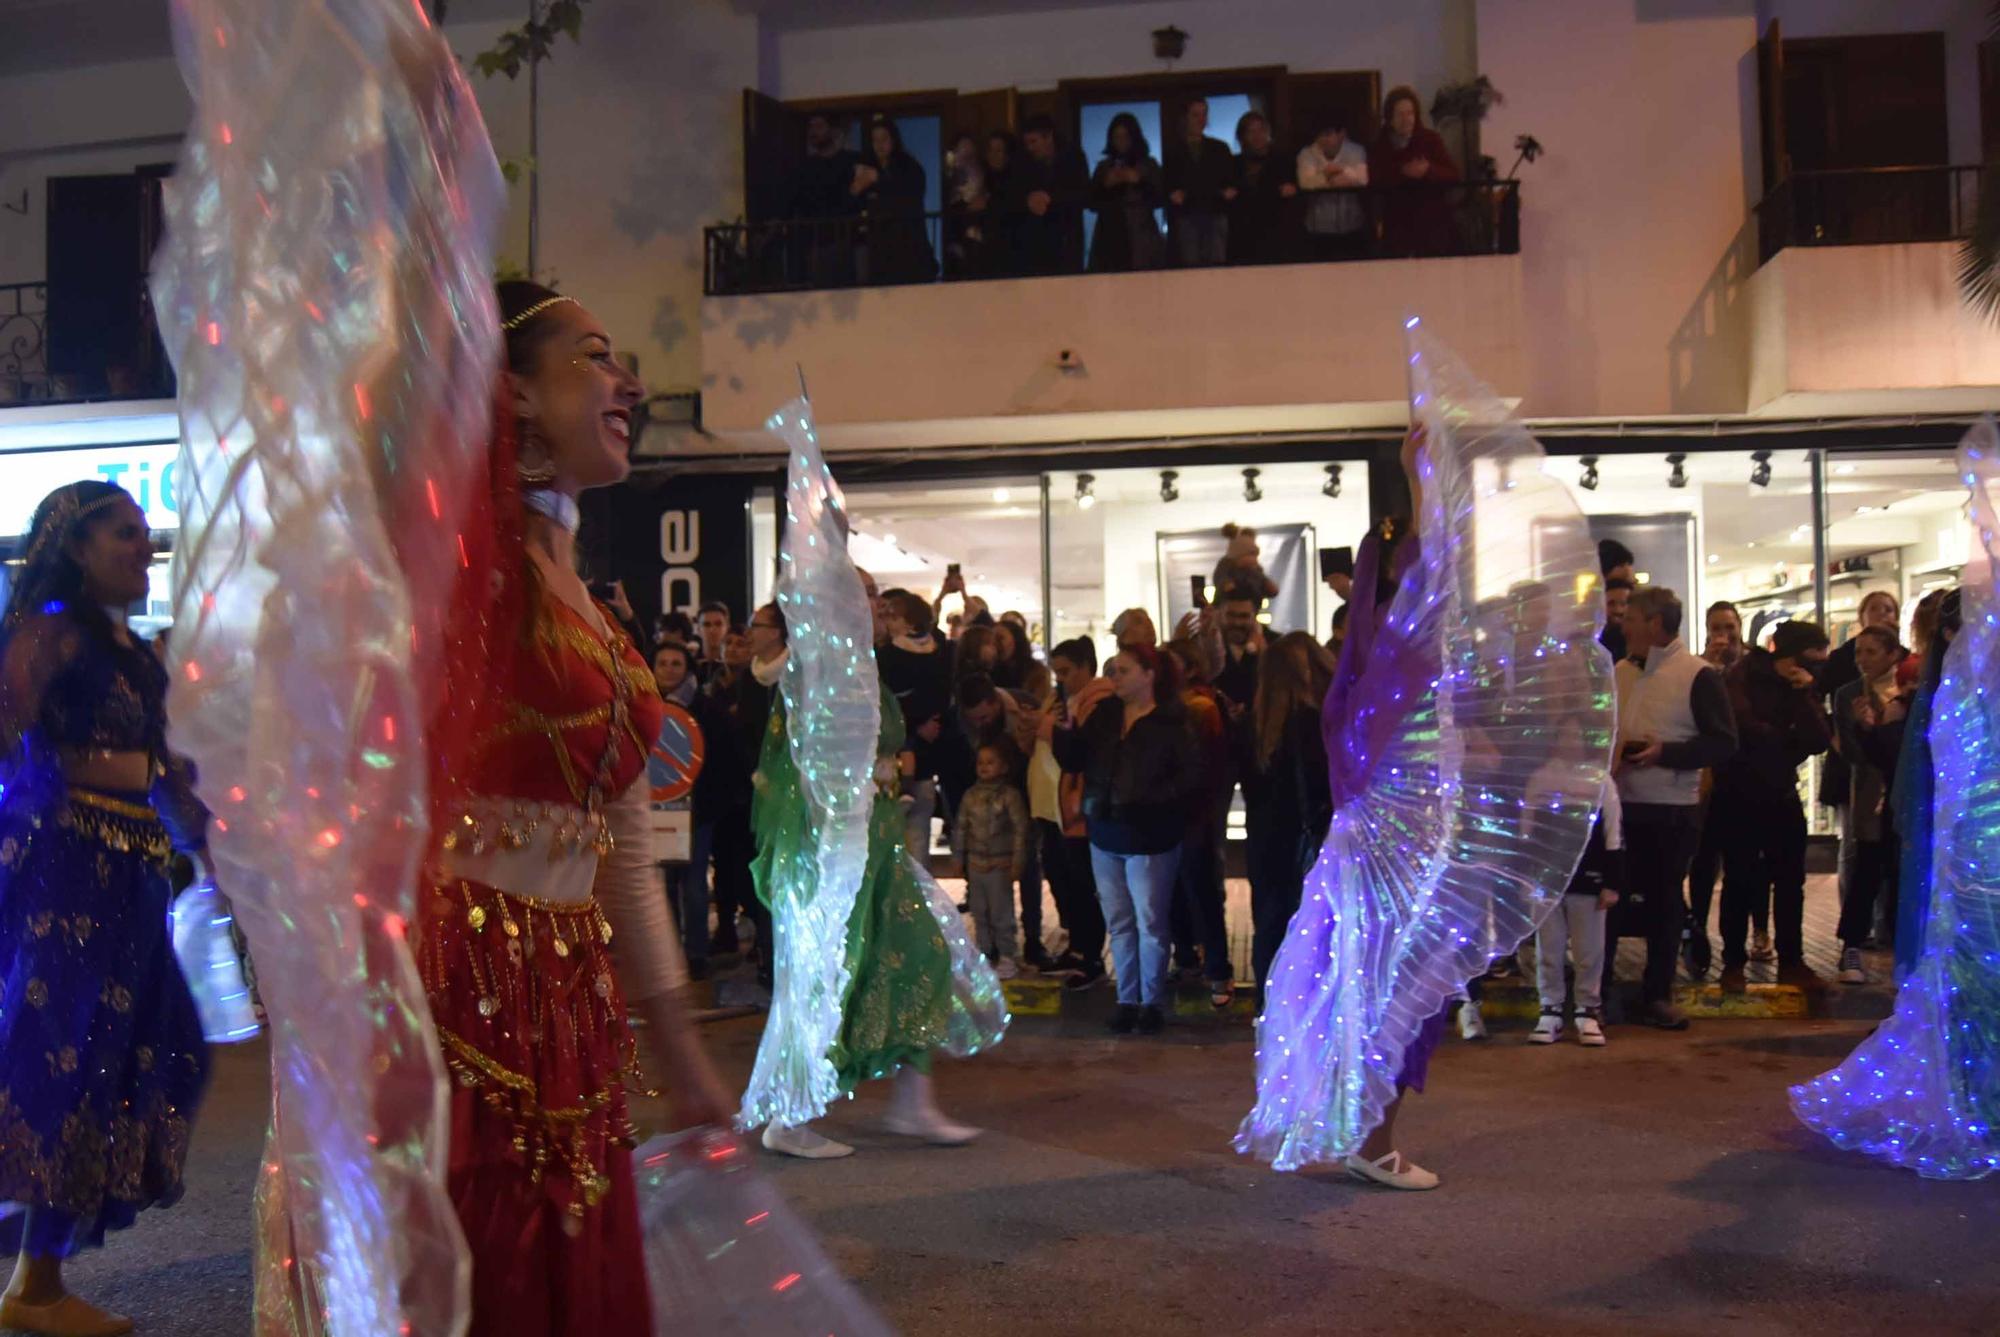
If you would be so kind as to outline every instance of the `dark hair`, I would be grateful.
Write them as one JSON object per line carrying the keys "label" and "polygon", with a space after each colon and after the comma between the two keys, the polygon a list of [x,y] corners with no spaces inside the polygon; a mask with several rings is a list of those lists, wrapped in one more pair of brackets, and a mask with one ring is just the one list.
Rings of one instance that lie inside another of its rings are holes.
{"label": "dark hair", "polygon": [[1236,125],[1234,134],[1239,147],[1243,146],[1247,128],[1254,122],[1263,122],[1268,128],[1270,124],[1269,119],[1261,112],[1253,109],[1244,113],[1240,116]]}
{"label": "dark hair", "polygon": [[1635,564],[1636,558],[1632,551],[1621,542],[1615,539],[1606,538],[1599,541],[1597,546],[1601,573],[1606,574],[1618,566]]}
{"label": "dark hair", "polygon": [[1887,649],[1893,652],[1901,648],[1901,643],[1897,634],[1886,627],[1875,625],[1870,625],[1860,629],[1854,638],[1857,642],[1864,637],[1881,641]]}
{"label": "dark hair", "polygon": [[983,147],[989,147],[997,139],[1005,149],[1010,168],[1019,151],[1019,140],[1013,132],[1003,129],[996,129],[988,132],[983,139]]}
{"label": "dark hair", "polygon": [[1010,773],[1014,770],[1020,759],[1020,754],[1010,738],[1002,733],[992,738],[978,743],[974,749],[975,760],[980,752],[991,751],[999,758]]}
{"label": "dark hair", "polygon": [[1203,655],[1200,645],[1194,640],[1187,638],[1177,638],[1167,642],[1163,649],[1178,663],[1185,684],[1195,686],[1206,685],[1207,679],[1202,667]]}
{"label": "dark hair", "polygon": [[1320,127],[1313,138],[1330,131],[1336,131],[1344,135],[1348,133],[1351,120],[1343,109],[1333,109],[1323,114],[1320,123]]}
{"label": "dark hair", "polygon": [[1097,654],[1094,642],[1084,637],[1077,637],[1059,643],[1050,652],[1050,660],[1061,658],[1086,669],[1094,674],[1097,668]]}
{"label": "dark hair", "polygon": [[1637,586],[1634,580],[1624,577],[1608,577],[1605,581],[1605,588],[1607,592],[1616,590],[1629,592],[1636,590]]}
{"label": "dark hair", "polygon": [[1384,132],[1388,132],[1389,124],[1393,120],[1394,110],[1398,103],[1406,100],[1411,103],[1416,113],[1416,126],[1420,129],[1423,125],[1422,103],[1414,88],[1408,85],[1398,85],[1390,90],[1384,98],[1382,117]]}
{"label": "dark hair", "polygon": [[775,602],[770,602],[753,611],[753,619],[756,613],[768,612],[775,618],[781,639],[789,644],[789,635],[788,620],[779,605]]}
{"label": "dark hair", "polygon": [[657,621],[661,639],[674,638],[684,642],[692,642],[697,635],[693,623],[684,612],[676,609],[663,613]]}
{"label": "dark hair", "polygon": [[1778,658],[1793,658],[1812,650],[1826,648],[1830,642],[1824,630],[1815,623],[1799,620],[1790,620],[1780,624],[1774,629],[1772,637],[1773,654]]}
{"label": "dark hair", "polygon": [[902,156],[907,156],[907,151],[899,128],[893,120],[886,116],[875,116],[869,123],[865,143],[865,155],[872,158],[874,154],[872,136],[876,129],[886,129],[890,136],[891,146],[889,157],[893,159]]}
{"label": "dark hair", "polygon": [[1045,113],[1038,113],[1027,118],[1022,125],[1021,134],[1024,136],[1041,133],[1056,137],[1056,128],[1054,118]]}
{"label": "dark hair", "polygon": [[89,479],[66,484],[52,491],[35,507],[21,565],[15,571],[2,627],[10,634],[24,618],[35,613],[67,611],[109,640],[110,622],[96,602],[85,597],[83,570],[69,550],[71,542],[105,517],[120,499],[138,505],[121,487],[101,480]]}
{"label": "dark hair", "polygon": [[910,626],[914,634],[926,634],[933,628],[933,611],[931,605],[920,596],[906,589],[897,588],[884,592],[882,597],[885,609],[897,615]]}
{"label": "dark hair", "polygon": [[690,647],[683,641],[672,639],[662,639],[655,644],[652,651],[652,659],[656,660],[660,653],[669,652],[679,654],[690,671],[694,668],[695,658]]}
{"label": "dark hair", "polygon": [[1187,99],[1184,105],[1184,111],[1198,105],[1203,106],[1205,109],[1209,105],[1207,97],[1201,94],[1195,94]]}
{"label": "dark hair", "polygon": [[984,676],[990,672],[982,657],[982,648],[993,643],[994,635],[990,625],[968,618],[963,624],[956,644],[953,668],[955,677]]}
{"label": "dark hair", "polygon": [[1121,126],[1129,131],[1131,143],[1130,150],[1124,162],[1138,163],[1150,155],[1150,146],[1136,116],[1129,112],[1121,112],[1114,116],[1108,127],[1102,156],[1107,159],[1117,160],[1115,152],[1115,134]]}
{"label": "dark hair", "polygon": [[[1027,633],[1018,625],[1002,621],[995,624],[993,631],[997,655],[993,673],[995,680],[1015,689],[1025,688],[1034,672],[1035,664]],[[1004,625],[1013,644],[1013,653],[1004,655],[998,655],[1000,629]]]}
{"label": "dark hair", "polygon": [[[507,370],[525,376],[533,371],[542,346],[555,332],[553,313],[556,306],[566,305],[557,291],[544,285],[526,280],[506,280],[497,284],[496,291],[502,325]],[[524,314],[538,307],[542,308],[522,321]]]}
{"label": "dark hair", "polygon": [[970,710],[997,698],[999,690],[993,678],[983,671],[967,673],[960,679],[956,691],[956,702],[960,710]]}
{"label": "dark hair", "polygon": [[1141,668],[1153,676],[1154,682],[1154,696],[1156,707],[1163,708],[1178,707],[1181,685],[1181,676],[1178,663],[1172,656],[1148,646],[1135,645],[1119,649],[1118,654],[1132,660]]}
{"label": "dark hair", "polygon": [[1962,595],[1960,587],[1944,591],[1937,605],[1937,621],[1924,659],[1924,680],[1934,685],[1941,680],[1943,662],[1951,641],[1962,628]]}
{"label": "dark hair", "polygon": [[1740,623],[1741,617],[1740,611],[1733,602],[1726,600],[1718,600],[1710,605],[1705,611],[1705,619],[1714,615],[1719,612],[1725,611],[1736,614]]}
{"label": "dark hair", "polygon": [[731,621],[731,611],[727,603],[720,601],[710,601],[702,604],[698,610],[697,617],[705,616],[711,613],[720,613],[726,622]]}
{"label": "dark hair", "polygon": [[1263,591],[1253,584],[1232,581],[1219,595],[1217,599],[1218,605],[1245,602],[1261,606],[1264,598]]}

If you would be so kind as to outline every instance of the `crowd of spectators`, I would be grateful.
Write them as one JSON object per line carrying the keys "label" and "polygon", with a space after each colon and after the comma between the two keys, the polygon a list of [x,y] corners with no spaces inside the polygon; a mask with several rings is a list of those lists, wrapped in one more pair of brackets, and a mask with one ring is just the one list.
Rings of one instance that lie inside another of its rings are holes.
{"label": "crowd of spectators", "polygon": [[[1102,665],[1090,639],[1065,640],[1040,658],[1020,613],[993,614],[954,573],[935,594],[870,586],[878,667],[908,726],[901,768],[909,853],[928,865],[940,835],[964,884],[977,942],[1007,979],[1034,970],[1086,990],[1105,980],[1107,950],[1118,983],[1114,1030],[1147,1033],[1163,1027],[1174,979],[1202,980],[1216,1009],[1230,1006],[1241,966],[1260,993],[1332,814],[1321,715],[1346,619],[1336,613],[1333,642],[1267,625],[1276,583],[1262,566],[1255,531],[1228,526],[1208,605],[1186,616],[1164,644],[1148,611],[1128,608],[1111,623],[1117,651]],[[1675,994],[1679,971],[1700,982],[1713,967],[1710,921],[1720,873],[1721,987],[1743,991],[1749,962],[1774,960],[1780,984],[1825,988],[1804,957],[1806,831],[1802,763],[1827,755],[1825,800],[1841,810],[1841,982],[1869,981],[1865,951],[1888,947],[1895,932],[1900,844],[1893,797],[1913,697],[1935,678],[1956,603],[1933,594],[1914,621],[1915,652],[1902,646],[1896,600],[1878,591],[1862,603],[1860,632],[1835,651],[1817,623],[1782,621],[1752,646],[1732,604],[1706,609],[1701,654],[1686,642],[1686,611],[1675,591],[1639,581],[1631,551],[1607,540],[1600,549],[1618,723],[1612,778],[1589,852],[1536,944],[1542,1015],[1532,1038],[1552,1043],[1572,1021],[1583,1044],[1603,1045],[1619,939],[1644,941],[1638,1014],[1619,1018],[1684,1029]],[[761,953],[769,924],[750,887],[749,797],[783,646],[783,620],[768,606],[739,627],[715,604],[664,620],[654,662],[661,692],[693,712],[708,738],[708,763],[693,792],[693,861],[671,879],[691,965],[739,948],[739,916],[750,918]],[[1241,789],[1252,927],[1250,961],[1232,960],[1224,910],[1227,815]],[[1333,560],[1322,573],[1343,607],[1354,595],[1349,562]],[[1460,1012],[1465,1035],[1483,1036],[1476,986]],[[1045,884],[1059,924],[1042,922]]]}
{"label": "crowd of spectators", "polygon": [[960,133],[951,141],[941,168],[942,227],[932,232],[926,219],[927,168],[905,149],[893,119],[870,120],[861,152],[846,148],[843,127],[823,113],[807,118],[805,155],[788,207],[797,258],[812,286],[917,282],[938,278],[975,278],[1447,254],[1460,248],[1454,229],[1461,169],[1440,135],[1423,124],[1418,94],[1406,85],[1387,94],[1380,131],[1368,145],[1352,140],[1348,120],[1336,113],[1298,131],[1303,143],[1294,155],[1280,152],[1271,119],[1255,109],[1238,117],[1231,145],[1211,131],[1208,101],[1194,97],[1160,146],[1150,144],[1136,115],[1114,116],[1093,165],[1046,114],[1028,118],[1020,132]]}

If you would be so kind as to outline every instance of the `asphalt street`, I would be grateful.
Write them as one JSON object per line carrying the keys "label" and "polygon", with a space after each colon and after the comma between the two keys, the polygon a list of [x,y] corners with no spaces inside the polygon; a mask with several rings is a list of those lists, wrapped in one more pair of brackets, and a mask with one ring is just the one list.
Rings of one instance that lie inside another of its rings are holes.
{"label": "asphalt street", "polygon": [[[917,1148],[873,1129],[887,1092],[869,1090],[837,1108],[823,1126],[861,1148],[844,1162],[807,1163],[763,1157],[764,1166],[864,1292],[906,1334],[1565,1334],[1989,1334],[2000,1330],[2000,1277],[1993,1268],[2000,1183],[1933,1183],[1837,1151],[1794,1124],[1784,1089],[1836,1062],[1867,1029],[1860,1022],[1716,1021],[1679,1036],[1618,1027],[1607,1050],[1529,1048],[1518,1029],[1476,1046],[1450,1040],[1434,1065],[1430,1092],[1407,1103],[1400,1141],[1446,1181],[1437,1193],[1402,1195],[1362,1186],[1325,1171],[1280,1175],[1231,1152],[1228,1139],[1249,1098],[1251,1033],[1242,1023],[1178,1024],[1159,1040],[1111,1040],[1083,1021],[1027,1018],[994,1053],[941,1068],[938,1088],[948,1111],[989,1131],[966,1149]],[[249,1192],[267,1112],[263,1051],[257,1045],[226,1052],[196,1136],[188,1197],[72,1267],[77,1288],[140,1319],[142,1333],[193,1337],[249,1331]],[[716,1049],[732,1077],[746,1076],[761,1021],[748,1017],[711,1026]]]}

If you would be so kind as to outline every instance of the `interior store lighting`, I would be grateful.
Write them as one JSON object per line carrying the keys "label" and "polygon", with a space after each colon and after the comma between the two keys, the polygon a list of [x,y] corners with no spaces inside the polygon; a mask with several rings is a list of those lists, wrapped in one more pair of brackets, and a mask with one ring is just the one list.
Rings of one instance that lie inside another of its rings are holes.
{"label": "interior store lighting", "polygon": [[1594,455],[1586,455],[1581,458],[1583,469],[1578,485],[1585,490],[1595,491],[1598,487],[1600,482],[1598,467],[1598,457]]}
{"label": "interior store lighting", "polygon": [[1094,490],[1094,474],[1082,473],[1077,476],[1075,495],[1076,506],[1083,510],[1091,509],[1095,504]]}
{"label": "interior store lighting", "polygon": [[1325,465],[1327,480],[1323,485],[1322,490],[1323,495],[1331,499],[1338,499],[1342,492],[1342,484],[1341,479],[1342,467],[1339,463]]}
{"label": "interior store lighting", "polygon": [[1753,453],[1752,457],[1754,462],[1750,477],[1751,485],[1758,487],[1767,487],[1771,481],[1772,473],[1770,461],[1772,451],[1760,450]]}
{"label": "interior store lighting", "polygon": [[1672,488],[1680,489],[1687,487],[1688,479],[1684,467],[1686,457],[1684,453],[1677,452],[1666,455],[1666,461],[1671,466],[1667,484]]}
{"label": "interior store lighting", "polygon": [[1179,499],[1180,493],[1177,484],[1179,473],[1175,470],[1162,470],[1160,474],[1160,484],[1159,495],[1162,503],[1171,503]]}
{"label": "interior store lighting", "polygon": [[1244,488],[1243,495],[1246,503],[1254,503],[1260,501],[1264,494],[1257,481],[1261,473],[1260,468],[1243,468]]}

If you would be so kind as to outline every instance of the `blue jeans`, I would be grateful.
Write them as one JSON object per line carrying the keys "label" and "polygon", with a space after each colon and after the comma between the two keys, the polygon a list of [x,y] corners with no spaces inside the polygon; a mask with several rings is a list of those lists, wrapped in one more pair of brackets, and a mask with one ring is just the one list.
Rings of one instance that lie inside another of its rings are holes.
{"label": "blue jeans", "polygon": [[710,948],[710,911],[709,866],[716,828],[714,822],[694,826],[691,836],[689,863],[679,866],[667,865],[667,880],[686,958],[691,962],[706,962]]}
{"label": "blue jeans", "polygon": [[1152,855],[1115,854],[1092,845],[1091,860],[1111,945],[1119,1004],[1165,1007],[1171,950],[1170,916],[1180,857],[1179,848]]}

